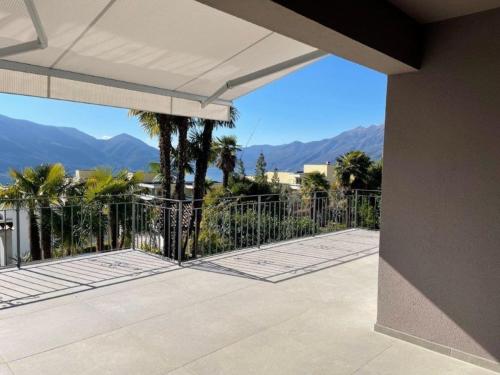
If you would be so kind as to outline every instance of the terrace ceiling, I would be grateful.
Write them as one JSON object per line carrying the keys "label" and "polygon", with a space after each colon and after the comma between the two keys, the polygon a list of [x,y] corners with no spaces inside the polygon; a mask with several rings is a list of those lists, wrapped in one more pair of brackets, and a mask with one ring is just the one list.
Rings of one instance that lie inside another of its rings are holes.
{"label": "terrace ceiling", "polygon": [[312,1],[296,0],[196,0],[200,2],[312,46],[390,75],[415,72],[420,68],[425,48],[425,23],[434,22],[500,7],[500,0],[323,0]]}
{"label": "terrace ceiling", "polygon": [[3,0],[0,4],[0,92],[44,97],[191,116],[196,116],[222,120],[226,119],[231,101],[313,61],[324,54],[315,48],[192,0],[70,0]]}
{"label": "terrace ceiling", "polygon": [[462,16],[500,7],[500,0],[415,0],[388,0],[393,4],[410,16],[422,23],[427,23],[440,21],[451,18]]}

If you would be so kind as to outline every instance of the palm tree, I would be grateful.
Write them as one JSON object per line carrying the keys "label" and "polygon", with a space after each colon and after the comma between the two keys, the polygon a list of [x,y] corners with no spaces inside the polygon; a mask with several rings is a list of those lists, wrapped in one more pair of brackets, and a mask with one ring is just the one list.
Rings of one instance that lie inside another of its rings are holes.
{"label": "palm tree", "polygon": [[[26,168],[21,172],[14,169],[10,171],[10,175],[13,180],[13,184],[0,192],[0,198],[4,199],[7,204],[11,206],[18,205],[27,209],[28,211],[30,226],[29,230],[30,236],[30,254],[32,260],[41,260],[43,251],[43,258],[47,259],[51,257],[51,246],[52,242],[51,231],[51,205],[60,204],[60,199],[67,185],[65,175],[65,171],[62,164],[57,163],[55,164],[43,164],[34,168]],[[39,216],[36,210],[39,209]],[[37,220],[40,219],[40,226]]]}
{"label": "palm tree", "polygon": [[228,187],[229,177],[234,170],[236,166],[237,156],[237,152],[241,150],[240,146],[237,143],[236,136],[223,136],[218,138],[216,143],[214,147],[217,155],[216,165],[223,173],[223,187],[226,188]]}
{"label": "palm tree", "polygon": [[131,109],[129,112],[129,116],[137,116],[142,127],[151,138],[158,136],[159,138],[160,162],[160,166],[162,177],[161,181],[162,185],[163,195],[166,199],[171,197],[171,163],[172,141],[172,134],[174,130],[173,125],[173,116],[159,113]]}
{"label": "palm tree", "polygon": [[164,181],[163,180],[163,175],[161,169],[160,163],[156,162],[150,162],[149,165],[149,172],[155,174],[155,175],[153,178],[153,182],[157,182],[156,183]]}
{"label": "palm tree", "polygon": [[205,180],[204,189],[205,191],[209,192],[213,190],[215,186],[216,182],[213,180],[208,178]]}
{"label": "palm tree", "polygon": [[[317,172],[313,172],[305,175],[302,179],[301,188],[301,192],[306,201],[309,201],[310,212],[310,216],[315,225],[317,222],[317,218],[320,218],[320,226],[322,223],[322,219],[324,216],[322,213],[327,204],[328,198],[328,192],[330,188],[330,185],[324,174]],[[314,214],[316,211],[316,217]]]}
{"label": "palm tree", "polygon": [[173,117],[173,118],[178,134],[177,160],[177,175],[175,187],[175,193],[176,199],[181,200],[185,200],[185,175],[189,162],[189,156],[188,131],[191,124],[191,119],[186,117],[177,116]]}
{"label": "palm tree", "polygon": [[[100,218],[102,205],[107,205],[108,209],[108,220],[111,232],[111,249],[121,248],[125,239],[129,234],[130,224],[125,213],[126,207],[129,206],[129,212],[132,212],[130,204],[132,194],[143,177],[143,173],[139,172],[131,174],[125,170],[120,171],[114,175],[111,170],[106,168],[97,168],[89,177],[86,182],[86,189],[84,195],[85,200],[91,208],[97,210],[98,219],[92,222],[106,223]],[[104,230],[97,228],[97,247],[99,251],[104,248]],[[122,230],[121,244],[118,244],[118,238],[120,231],[120,227]],[[93,226],[92,231],[96,230]]]}
{"label": "palm tree", "polygon": [[[178,148],[173,147],[172,149],[171,160],[171,169],[173,174],[177,176],[178,175],[179,161],[179,155]],[[191,153],[193,153],[191,149],[192,145],[188,142],[188,151],[187,164],[185,164],[184,169],[184,173],[187,174],[192,174],[194,173],[194,169],[192,165],[192,161],[193,161]]]}
{"label": "palm tree", "polygon": [[196,160],[193,193],[193,200],[200,205],[206,190],[204,188],[207,171],[209,163],[213,162],[215,158],[213,154],[212,142],[213,132],[217,127],[234,128],[239,115],[237,109],[231,106],[228,121],[220,121],[205,119],[201,119],[196,122],[196,125],[201,126],[203,130],[195,136],[198,147],[196,148],[197,152],[195,159]]}
{"label": "palm tree", "polygon": [[376,161],[371,164],[368,170],[369,181],[368,182],[368,188],[374,190],[379,190],[381,189],[382,181],[383,159]]}
{"label": "palm tree", "polygon": [[[63,256],[67,256],[71,255],[78,250],[78,245],[83,243],[88,236],[85,237],[81,230],[82,213],[84,210],[84,206],[82,203],[83,196],[85,189],[85,182],[81,181],[73,181],[69,178],[68,184],[65,188],[63,196],[59,205],[53,209],[53,215],[52,219],[53,223],[52,233],[54,237],[53,241],[53,245],[58,245],[60,252],[56,255]],[[53,258],[55,249],[53,247]]]}
{"label": "palm tree", "polygon": [[352,151],[340,156],[336,159],[335,170],[338,185],[344,190],[349,191],[355,189],[362,189],[367,187],[368,181],[368,170],[371,164],[371,161],[368,155],[361,151]]}
{"label": "palm tree", "polygon": [[329,182],[326,178],[325,175],[319,172],[314,172],[306,174],[302,179],[301,191],[304,195],[308,196],[312,196],[315,192],[319,192],[323,193],[328,192],[330,186]]}

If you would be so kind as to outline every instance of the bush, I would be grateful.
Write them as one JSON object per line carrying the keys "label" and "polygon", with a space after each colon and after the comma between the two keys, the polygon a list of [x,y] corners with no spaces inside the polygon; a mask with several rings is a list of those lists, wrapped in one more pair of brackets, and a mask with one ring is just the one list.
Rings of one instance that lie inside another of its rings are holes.
{"label": "bush", "polygon": [[212,254],[233,249],[257,246],[257,245],[314,234],[319,232],[318,226],[313,223],[308,211],[300,213],[295,212],[293,216],[286,217],[284,212],[278,215],[266,212],[260,214],[260,229],[259,231],[257,202],[246,202],[242,203],[230,202],[225,202],[206,207],[204,212],[199,239],[199,244],[202,254]]}

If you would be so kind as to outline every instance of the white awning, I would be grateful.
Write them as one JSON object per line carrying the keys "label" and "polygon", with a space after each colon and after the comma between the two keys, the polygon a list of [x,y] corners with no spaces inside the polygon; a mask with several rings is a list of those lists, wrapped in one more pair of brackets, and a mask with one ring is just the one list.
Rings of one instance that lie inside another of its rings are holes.
{"label": "white awning", "polygon": [[10,93],[145,110],[187,116],[195,116],[225,120],[232,100],[299,68],[325,55],[314,48],[270,31],[192,0],[3,0],[0,3],[0,92]]}

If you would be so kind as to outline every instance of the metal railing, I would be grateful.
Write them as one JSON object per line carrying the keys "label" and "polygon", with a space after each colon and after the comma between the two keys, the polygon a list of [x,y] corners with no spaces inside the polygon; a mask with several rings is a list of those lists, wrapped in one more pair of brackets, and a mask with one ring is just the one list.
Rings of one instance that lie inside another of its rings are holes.
{"label": "metal railing", "polygon": [[349,228],[379,229],[381,191],[356,190],[349,194],[336,194],[319,192],[303,195],[298,193],[229,197],[222,197],[209,202],[186,200],[182,201],[137,195],[105,197],[93,202],[86,202],[79,198],[65,198],[55,203],[21,200],[0,201],[0,267],[25,264],[31,262],[90,253],[104,252],[130,248],[153,253],[178,262],[245,248],[256,247],[276,242],[327,233]]}

